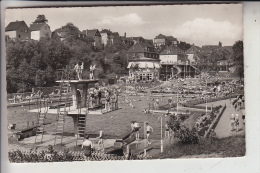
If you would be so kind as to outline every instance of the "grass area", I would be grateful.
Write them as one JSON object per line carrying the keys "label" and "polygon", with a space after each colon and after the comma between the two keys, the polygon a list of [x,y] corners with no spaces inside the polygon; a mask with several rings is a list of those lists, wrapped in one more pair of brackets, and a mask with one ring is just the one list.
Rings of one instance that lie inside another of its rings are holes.
{"label": "grass area", "polygon": [[203,157],[208,157],[208,155],[213,155],[216,157],[239,157],[244,156],[246,152],[245,143],[245,136],[240,135],[242,136],[232,136],[224,138],[218,139],[219,138],[213,139],[211,139],[207,141],[201,141],[200,143],[196,144],[186,144],[186,145],[178,143],[171,144],[167,146],[166,146],[165,150],[166,152],[158,154],[157,156],[154,156],[154,158],[179,158],[186,157],[188,158],[192,156]]}

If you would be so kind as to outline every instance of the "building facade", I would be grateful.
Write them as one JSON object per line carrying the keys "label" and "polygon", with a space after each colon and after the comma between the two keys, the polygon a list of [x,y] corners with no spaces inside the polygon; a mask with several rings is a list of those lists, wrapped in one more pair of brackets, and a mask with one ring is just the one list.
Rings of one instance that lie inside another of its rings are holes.
{"label": "building facade", "polygon": [[90,42],[91,40],[92,45],[95,46],[101,45],[102,42],[101,35],[98,29],[94,29],[92,30],[84,30],[83,32],[87,33],[86,34],[86,40],[87,38]]}
{"label": "building facade", "polygon": [[188,55],[183,51],[176,45],[169,45],[165,50],[161,52],[160,57],[161,70],[160,75],[160,79],[165,80],[169,80],[176,77],[186,78],[189,77],[195,77],[196,73],[196,69],[195,67],[191,65],[191,63],[188,58]]}
{"label": "building facade", "polygon": [[42,23],[44,24],[32,24],[30,25],[31,35],[31,39],[36,40],[38,40],[39,42],[40,38],[45,37],[51,37],[51,33],[52,33],[50,29],[50,26],[48,24]]}
{"label": "building facade", "polygon": [[25,22],[23,21],[17,21],[15,22],[10,22],[5,29],[5,35],[11,39],[17,39],[26,40],[30,40],[31,38],[31,33],[29,28]]}
{"label": "building facade", "polygon": [[129,78],[135,81],[152,81],[159,80],[160,72],[161,67],[160,62],[158,59],[148,58],[143,58],[145,57],[137,59],[129,60],[128,62],[129,76]]}
{"label": "building facade", "polygon": [[166,36],[162,34],[160,34],[154,38],[154,45],[155,47],[159,47],[164,45],[166,46],[173,45],[177,45],[178,43],[178,42],[177,38],[175,38],[172,36]]}

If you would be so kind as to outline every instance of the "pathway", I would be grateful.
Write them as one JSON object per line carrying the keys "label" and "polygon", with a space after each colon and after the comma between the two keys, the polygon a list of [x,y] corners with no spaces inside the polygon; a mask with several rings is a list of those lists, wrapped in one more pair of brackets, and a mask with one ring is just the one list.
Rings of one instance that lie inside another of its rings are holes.
{"label": "pathway", "polygon": [[[225,100],[223,100],[210,103],[207,104],[209,105],[213,104],[213,106],[224,105],[226,104],[227,107],[219,121],[215,129],[215,130],[217,137],[221,138],[230,136],[234,135],[238,135],[245,134],[245,125],[243,124],[242,115],[242,110],[236,111],[234,109],[231,105],[229,99]],[[239,116],[239,130],[238,132],[234,131],[231,131],[231,129],[230,118],[232,113],[234,114],[238,114]],[[202,105],[206,105],[204,104],[199,104]]]}

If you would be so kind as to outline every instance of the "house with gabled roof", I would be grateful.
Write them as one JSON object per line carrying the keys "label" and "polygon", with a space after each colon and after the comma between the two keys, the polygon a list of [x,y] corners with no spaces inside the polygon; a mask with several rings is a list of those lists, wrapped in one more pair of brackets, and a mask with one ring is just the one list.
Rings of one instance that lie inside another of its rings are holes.
{"label": "house with gabled roof", "polygon": [[112,33],[110,30],[106,29],[102,29],[102,31],[100,31],[101,39],[101,43],[105,45],[107,45],[107,44],[109,41],[110,37]]}
{"label": "house with gabled roof", "polygon": [[184,53],[183,50],[181,50],[178,46],[174,45],[169,45],[171,46],[168,46],[165,50],[160,53],[160,58],[161,64],[166,63],[177,63],[178,59],[178,56],[180,59],[180,55],[181,57]]}
{"label": "house with gabled roof", "polygon": [[51,33],[52,33],[50,29],[50,26],[48,24],[44,23],[36,23],[38,24],[34,23],[36,24],[32,24],[30,25],[31,35],[31,39],[36,40],[38,40],[39,42],[40,38],[45,37],[51,37]]}
{"label": "house with gabled roof", "polygon": [[27,40],[31,39],[31,35],[30,30],[26,23],[23,21],[18,21],[18,20],[14,22],[10,22],[5,29],[5,35],[11,39],[16,39]]}
{"label": "house with gabled roof", "polygon": [[158,53],[155,50],[154,46],[148,43],[144,42],[137,42],[127,51],[128,55],[128,61],[129,77],[136,80],[146,81],[157,80],[159,79],[160,69],[161,67]]}
{"label": "house with gabled roof", "polygon": [[175,38],[172,36],[166,36],[162,34],[160,34],[154,38],[154,45],[155,47],[159,47],[164,45],[168,46],[172,44],[175,45],[179,44],[178,43],[178,42],[177,38]]}
{"label": "house with gabled roof", "polygon": [[163,80],[169,80],[170,78],[179,77],[185,77],[183,78],[190,77],[194,77],[196,73],[196,68],[193,66],[191,64],[184,51],[180,49],[177,45],[169,45],[165,50],[160,53],[160,61],[162,68],[161,67],[160,78]]}
{"label": "house with gabled roof", "polygon": [[194,42],[193,45],[185,52],[187,55],[188,60],[192,63],[194,63],[199,55],[200,52],[202,52],[202,49],[200,47],[196,46],[195,46]]}
{"label": "house with gabled roof", "polygon": [[60,28],[59,28],[53,31],[52,35],[55,35],[56,34],[60,39],[62,41],[65,39],[68,32],[66,28],[62,27]]}
{"label": "house with gabled roof", "polygon": [[84,30],[82,31],[86,33],[86,39],[90,41],[91,42],[93,46],[101,45],[101,35],[98,29],[94,29],[90,30]]}
{"label": "house with gabled roof", "polygon": [[138,42],[136,43],[127,51],[130,59],[134,59],[142,57],[151,58],[159,59],[159,55],[155,50],[154,46],[146,42]]}

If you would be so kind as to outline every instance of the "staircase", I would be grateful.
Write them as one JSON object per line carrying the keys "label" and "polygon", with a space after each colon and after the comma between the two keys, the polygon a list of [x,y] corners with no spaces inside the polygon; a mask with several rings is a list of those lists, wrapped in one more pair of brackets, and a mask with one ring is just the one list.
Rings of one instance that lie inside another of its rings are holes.
{"label": "staircase", "polygon": [[60,92],[62,96],[67,96],[70,91],[70,88],[69,83],[62,82],[61,84],[60,82]]}
{"label": "staircase", "polygon": [[58,111],[57,117],[56,120],[56,127],[55,138],[54,145],[58,144],[58,143],[62,145],[63,135],[64,130],[65,118],[66,114],[67,116],[67,111],[65,110],[63,111]]}
{"label": "staircase", "polygon": [[82,141],[83,143],[84,139],[86,126],[86,114],[78,114],[78,128],[77,126],[78,130],[76,142],[76,146],[78,145],[79,141]]}
{"label": "staircase", "polygon": [[35,143],[39,142],[39,139],[41,143],[43,139],[44,130],[45,126],[46,112],[43,113],[39,112],[38,114],[37,125],[36,132]]}

